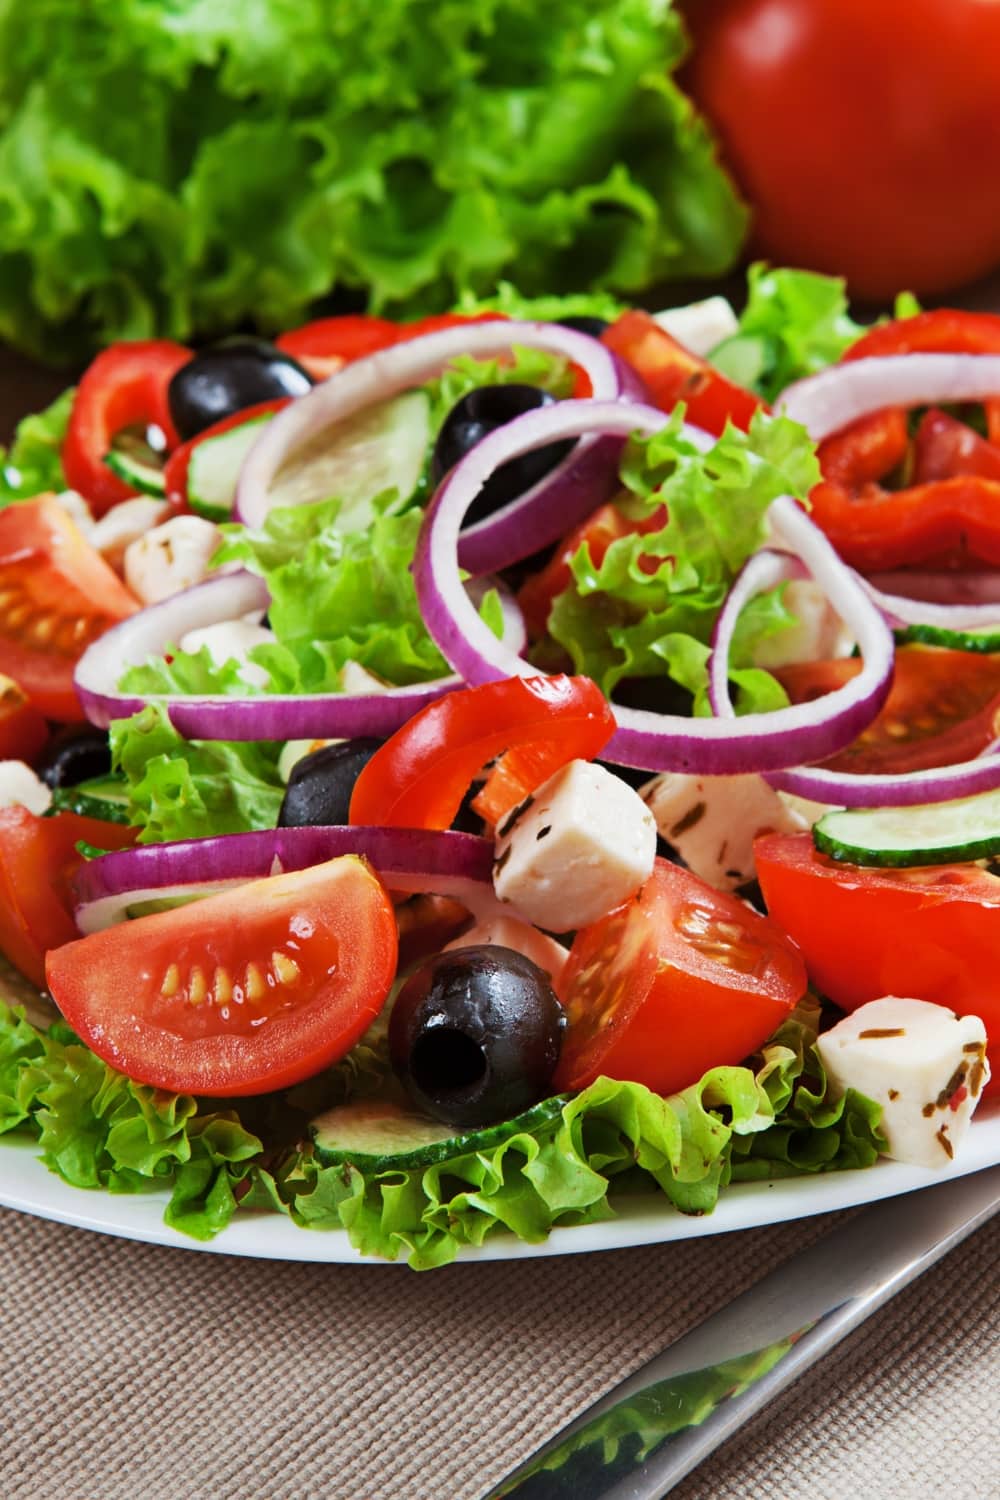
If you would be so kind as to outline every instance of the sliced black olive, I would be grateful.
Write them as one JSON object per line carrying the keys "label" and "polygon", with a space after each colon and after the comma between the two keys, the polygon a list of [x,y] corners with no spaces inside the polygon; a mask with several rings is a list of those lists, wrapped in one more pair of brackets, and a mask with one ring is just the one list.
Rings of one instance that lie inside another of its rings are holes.
{"label": "sliced black olive", "polygon": [[324,826],[348,823],[351,794],[358,776],[384,742],[380,739],[363,737],[324,747],[305,756],[293,766],[277,821],[279,827]]}
{"label": "sliced black olive", "polygon": [[[458,401],[446,418],[438,435],[432,458],[431,477],[435,486],[485,436],[525,413],[553,404],[553,396],[541,388],[526,384],[481,386]],[[466,514],[466,524],[482,519],[523,494],[560,463],[575,445],[573,439],[550,444],[500,466],[490,477]]]}
{"label": "sliced black olive", "polygon": [[51,788],[71,787],[91,779],[109,775],[111,771],[111,757],[107,731],[90,725],[67,727],[56,732],[49,741],[36,767],[38,776]]}
{"label": "sliced black olive", "polygon": [[610,325],[608,320],[593,316],[580,315],[578,316],[571,316],[558,320],[560,325],[589,335],[597,339]]}
{"label": "sliced black olive", "polygon": [[219,421],[257,403],[302,395],[312,387],[314,381],[300,364],[268,341],[249,338],[235,338],[207,348],[198,354],[175,374],[168,388],[168,403],[172,419],[181,437],[187,440]]}
{"label": "sliced black olive", "polygon": [[545,972],[518,952],[501,946],[474,945],[441,953],[417,970],[399,991],[388,1024],[391,1065],[417,1106],[428,1114],[458,1128],[478,1126],[509,1118],[547,1095],[558,1058],[565,1017]]}

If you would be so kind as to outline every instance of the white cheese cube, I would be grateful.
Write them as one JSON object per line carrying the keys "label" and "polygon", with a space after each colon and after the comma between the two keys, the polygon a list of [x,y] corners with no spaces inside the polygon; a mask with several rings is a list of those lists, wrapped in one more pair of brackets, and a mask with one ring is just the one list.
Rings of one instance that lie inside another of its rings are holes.
{"label": "white cheese cube", "polygon": [[769,669],[791,664],[849,656],[855,642],[823,591],[812,580],[793,580],[787,584],[784,599],[787,608],[796,618],[795,624],[761,641],[754,651],[754,661],[757,666]]}
{"label": "white cheese cube", "polygon": [[39,816],[43,815],[51,806],[52,794],[50,789],[25,762],[17,760],[1,760],[0,765],[0,808],[20,806]]}
{"label": "white cheese cube", "polygon": [[703,357],[738,331],[738,320],[732,307],[726,298],[718,295],[679,307],[664,310],[653,315],[655,321],[688,350]]}
{"label": "white cheese cube", "polygon": [[177,516],[139,537],[126,548],[124,556],[124,574],[127,585],[142,603],[147,605],[161,601],[204,580],[208,572],[208,563],[222,541],[222,534],[214,524],[198,516]]}
{"label": "white cheese cube", "polygon": [[686,773],[664,773],[646,784],[639,793],[653,814],[659,834],[680,856],[694,873],[718,890],[732,890],[754,878],[753,842],[756,835],[767,832],[795,832],[809,826],[759,775],[717,776],[701,777]]}
{"label": "white cheese cube", "polygon": [[269,673],[261,666],[248,660],[249,652],[258,645],[275,642],[276,636],[268,628],[241,620],[235,620],[189,631],[181,638],[179,645],[182,651],[194,654],[203,648],[207,649],[212,663],[221,666],[232,659],[240,664],[239,676],[250,687],[265,687],[270,679]]}
{"label": "white cheese cube", "polygon": [[126,548],[159,525],[170,509],[168,502],[145,496],[121,502],[111,509],[93,525],[88,538],[109,564],[119,570],[123,567]]}
{"label": "white cheese cube", "polygon": [[511,949],[527,958],[549,975],[553,987],[557,991],[569,951],[554,939],[526,923],[512,917],[496,916],[478,923],[447,945],[444,951],[478,945],[502,946]]}
{"label": "white cheese cube", "polygon": [[579,759],[562,768],[497,826],[493,885],[500,900],[511,903],[529,922],[555,932],[579,928],[598,919],[631,896],[651,874],[656,850],[656,830],[652,815],[632,788],[604,768]]}
{"label": "white cheese cube", "polygon": [[972,1014],[959,1018],[946,1007],[908,998],[887,997],[865,1004],[818,1038],[817,1048],[836,1095],[852,1087],[883,1106],[882,1128],[888,1139],[888,1155],[897,1160],[930,1167],[944,1167],[953,1159],[990,1074],[986,1053],[986,1031],[982,1020]]}

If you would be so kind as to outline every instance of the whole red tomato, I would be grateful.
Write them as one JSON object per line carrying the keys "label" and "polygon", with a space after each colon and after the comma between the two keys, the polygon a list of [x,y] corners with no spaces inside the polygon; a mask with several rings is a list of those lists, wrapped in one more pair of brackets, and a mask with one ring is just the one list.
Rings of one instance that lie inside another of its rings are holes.
{"label": "whole red tomato", "polygon": [[991,165],[1000,159],[1000,5],[990,0],[687,0],[683,10],[695,44],[682,81],[720,136],[724,157],[754,210],[754,249],[771,260],[846,275],[855,295],[879,300],[906,286],[919,294],[946,291],[1000,264],[1000,196],[990,181]]}

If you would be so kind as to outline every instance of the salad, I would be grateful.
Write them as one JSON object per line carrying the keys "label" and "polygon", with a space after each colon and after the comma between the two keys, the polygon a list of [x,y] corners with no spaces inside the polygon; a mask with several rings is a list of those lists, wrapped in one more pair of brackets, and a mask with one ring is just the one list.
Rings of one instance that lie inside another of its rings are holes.
{"label": "salad", "polygon": [[657,1187],[681,1213],[709,1213],[728,1182],[872,1166],[882,1153],[936,1167],[950,1163],[990,1080],[989,1043],[1000,1025],[995,957],[1000,919],[1000,758],[993,752],[1000,701],[1000,426],[1000,317],[897,306],[895,316],[867,329],[852,323],[837,281],[755,266],[741,317],[719,298],[654,315],[599,297],[523,300],[516,292],[412,325],[353,315],[196,351],[161,340],[110,345],[52,408],[23,422],[3,467],[0,545],[0,949],[11,967],[0,1015],[0,1131],[33,1135],[46,1164],[73,1184],[129,1193],[169,1187],[168,1223],[205,1239],[245,1211],[281,1212],[306,1228],[345,1228],[360,1251],[435,1267],[499,1229],[538,1241],[554,1226],[608,1219],[628,1194]]}

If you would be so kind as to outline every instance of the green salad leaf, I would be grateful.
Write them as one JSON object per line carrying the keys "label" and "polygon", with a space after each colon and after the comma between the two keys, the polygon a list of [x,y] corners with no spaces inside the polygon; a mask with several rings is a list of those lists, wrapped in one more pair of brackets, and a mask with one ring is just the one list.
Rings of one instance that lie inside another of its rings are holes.
{"label": "green salad leaf", "polygon": [[466,292],[459,300],[458,310],[467,313],[494,311],[515,319],[557,322],[570,318],[585,317],[599,318],[611,322],[627,309],[627,304],[606,291],[563,294],[545,294],[527,297],[508,281],[501,281],[495,291],[482,298]]}
{"label": "green salad leaf", "polygon": [[10,449],[0,448],[0,507],[18,501],[30,499],[43,492],[59,492],[67,487],[61,459],[61,450],[67,427],[75,390],[70,387],[43,411],[26,417],[18,424]]}
{"label": "green salad leaf", "polygon": [[431,403],[430,429],[433,434],[437,434],[450,411],[460,400],[471,392],[484,386],[519,384],[533,385],[547,391],[557,399],[564,399],[573,393],[574,376],[566,360],[542,350],[514,346],[510,356],[503,359],[484,360],[462,355],[453,360],[440,376],[426,387]]}
{"label": "green salad leaf", "polygon": [[[633,521],[662,516],[660,528],[614,540],[598,564],[584,543],[570,563],[574,582],[555,599],[548,620],[549,637],[569,656],[575,670],[592,676],[609,696],[623,678],[668,677],[694,696],[696,712],[706,711],[709,644],[713,625],[737,571],[763,540],[766,509],[782,493],[805,498],[820,476],[814,448],[803,428],[787,419],[757,414],[747,435],[731,427],[703,454],[683,437],[680,412],[660,432],[649,438],[632,438],[619,469],[628,494],[618,502]],[[787,701],[775,678],[750,664],[756,643],[793,623],[780,592],[753,604],[741,621],[730,670],[741,711],[778,707]]]}
{"label": "green salad leaf", "polygon": [[668,0],[438,0],[393,0],[331,7],[326,0],[256,0],[251,9],[214,0],[181,5],[172,0],[10,0],[0,10],[0,337],[44,358],[69,360],[99,342],[159,334],[182,339],[232,328],[248,318],[271,330],[304,321],[312,303],[336,289],[366,289],[373,311],[444,310],[464,291],[483,296],[506,274],[529,294],[601,287],[629,295],[670,276],[719,274],[734,263],[747,217],[719,163],[708,130],[670,78],[686,50],[681,21]]}

